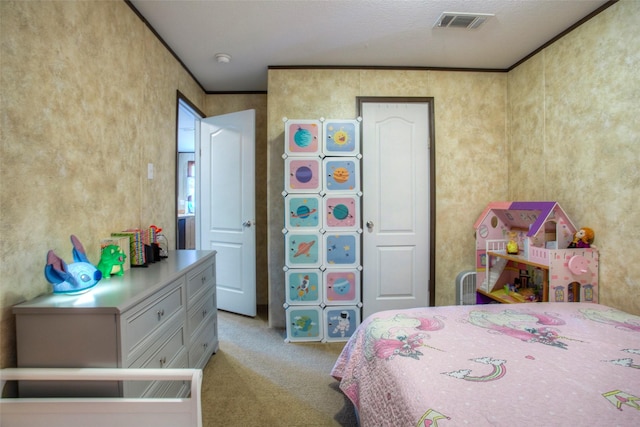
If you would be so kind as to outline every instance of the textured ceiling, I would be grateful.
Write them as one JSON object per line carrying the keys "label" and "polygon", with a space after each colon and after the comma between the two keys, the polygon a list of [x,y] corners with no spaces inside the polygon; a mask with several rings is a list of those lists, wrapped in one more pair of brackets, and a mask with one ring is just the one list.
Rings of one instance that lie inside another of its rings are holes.
{"label": "textured ceiling", "polygon": [[[267,70],[269,66],[359,66],[465,68],[470,69],[507,69],[608,2],[600,0],[430,0],[237,0],[233,1],[131,0],[131,4],[147,21],[207,92],[267,91]],[[495,15],[477,29],[433,28],[442,12],[487,13]],[[217,52],[231,55],[231,62],[226,64],[215,62]]]}

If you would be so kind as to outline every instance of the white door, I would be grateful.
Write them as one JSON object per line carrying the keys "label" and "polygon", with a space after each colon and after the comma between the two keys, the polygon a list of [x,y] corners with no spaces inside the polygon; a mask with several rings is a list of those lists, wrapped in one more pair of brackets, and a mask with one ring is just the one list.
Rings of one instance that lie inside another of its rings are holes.
{"label": "white door", "polygon": [[197,249],[212,249],[217,251],[216,260],[217,303],[219,309],[250,316],[256,316],[255,223],[255,109],[202,119],[200,127],[200,164],[199,213],[200,223],[198,229]]}
{"label": "white door", "polygon": [[410,308],[429,305],[430,254],[429,181],[429,103],[386,103],[364,102],[362,108],[363,138],[362,142],[363,206],[363,317],[382,310]]}

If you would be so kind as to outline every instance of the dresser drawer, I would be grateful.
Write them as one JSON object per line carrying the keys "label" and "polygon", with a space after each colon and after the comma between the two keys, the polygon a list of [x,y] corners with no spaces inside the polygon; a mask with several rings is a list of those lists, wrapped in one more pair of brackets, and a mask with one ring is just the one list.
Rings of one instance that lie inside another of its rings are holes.
{"label": "dresser drawer", "polygon": [[193,339],[206,319],[210,318],[216,309],[214,295],[214,291],[212,290],[201,298],[193,308],[189,308],[187,322],[187,326],[188,336]]}
{"label": "dresser drawer", "polygon": [[162,346],[139,366],[132,365],[131,368],[151,368],[156,369],[165,368],[169,366],[180,351],[184,346],[185,342],[184,331],[181,326],[177,331],[174,332],[166,342],[164,342]]}
{"label": "dresser drawer", "polygon": [[[159,381],[159,383],[163,385],[159,388],[159,393],[152,397],[167,398],[179,398],[188,396],[190,391],[190,381],[185,380],[183,381]],[[176,363],[168,367],[170,368],[183,369],[188,368],[188,356],[185,349],[175,361]]]}
{"label": "dresser drawer", "polygon": [[[184,380],[186,381],[154,381],[147,389],[142,397],[147,398],[175,398],[186,397],[190,389],[190,381]],[[188,367],[188,356],[186,350],[182,350],[174,361],[166,368],[177,369],[184,369]]]}
{"label": "dresser drawer", "polygon": [[146,301],[133,308],[131,314],[125,314],[122,326],[123,348],[124,359],[128,359],[137,349],[144,340],[149,339],[151,334],[171,319],[173,315],[183,309],[184,303],[182,293],[183,278],[169,286],[165,292],[161,294],[156,298],[148,302]]}
{"label": "dresser drawer", "polygon": [[203,369],[210,357],[216,349],[217,345],[216,338],[216,323],[215,316],[208,320],[209,323],[206,328],[202,329],[195,339],[192,340],[189,350],[189,366],[193,368]]}
{"label": "dresser drawer", "polygon": [[[179,359],[180,355],[185,352],[185,336],[182,324],[177,327],[172,328],[163,333],[158,339],[160,346],[153,345],[127,368],[152,368],[156,369],[174,367]],[[153,381],[133,381],[127,383],[125,387],[125,397],[138,397],[148,394]]]}
{"label": "dresser drawer", "polygon": [[201,292],[205,292],[204,289],[211,286],[215,286],[215,263],[212,262],[193,272],[187,275],[187,284],[186,288],[187,300],[191,302],[192,299]]}

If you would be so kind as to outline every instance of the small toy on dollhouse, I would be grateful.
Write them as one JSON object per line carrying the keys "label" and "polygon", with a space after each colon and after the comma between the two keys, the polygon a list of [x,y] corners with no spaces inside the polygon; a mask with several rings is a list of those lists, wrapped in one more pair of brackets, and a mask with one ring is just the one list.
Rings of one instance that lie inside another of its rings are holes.
{"label": "small toy on dollhouse", "polygon": [[557,202],[544,201],[540,202],[493,202],[488,205],[474,224],[476,232],[476,277],[478,302],[503,302],[512,303],[541,301],[562,302],[598,302],[598,249],[593,245],[594,233],[592,229],[585,227],[577,229]]}

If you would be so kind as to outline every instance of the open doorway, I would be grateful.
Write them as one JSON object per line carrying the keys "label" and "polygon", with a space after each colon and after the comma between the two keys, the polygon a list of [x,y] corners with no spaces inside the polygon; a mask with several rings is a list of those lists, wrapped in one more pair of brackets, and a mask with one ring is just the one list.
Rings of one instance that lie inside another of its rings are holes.
{"label": "open doorway", "polygon": [[196,160],[196,154],[197,140],[199,135],[198,128],[200,120],[204,115],[178,91],[177,112],[176,154],[176,249],[195,249],[197,232],[196,207],[198,202],[196,198],[196,186],[197,182],[196,175],[198,166]]}

